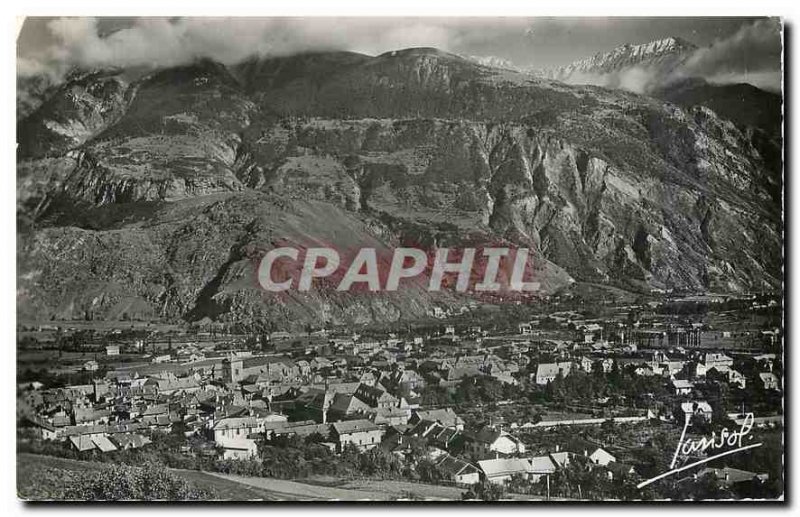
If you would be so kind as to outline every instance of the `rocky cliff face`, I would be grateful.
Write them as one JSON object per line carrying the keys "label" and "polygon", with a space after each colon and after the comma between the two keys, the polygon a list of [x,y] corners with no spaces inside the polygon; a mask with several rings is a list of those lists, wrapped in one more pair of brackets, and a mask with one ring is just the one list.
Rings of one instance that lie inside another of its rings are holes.
{"label": "rocky cliff face", "polygon": [[264,251],[277,245],[333,245],[342,251],[368,245],[388,254],[393,247],[411,243],[427,247],[513,243],[536,249],[537,276],[547,294],[567,288],[572,280],[606,283],[636,290],[665,289],[738,292],[768,290],[780,286],[781,249],[780,170],[760,153],[751,136],[704,108],[683,110],[649,98],[591,87],[575,87],[481,65],[431,49],[413,49],[372,57],[348,53],[323,53],[248,62],[231,69],[209,62],[157,72],[128,86],[110,87],[102,76],[89,104],[109,109],[60,111],[47,102],[20,124],[30,129],[19,137],[48,129],[49,119],[86,130],[32,152],[21,152],[18,166],[19,260],[19,316],[38,318],[118,318],[126,316],[174,320],[212,319],[281,327],[326,321],[337,323],[393,320],[421,315],[433,305],[466,303],[465,297],[428,293],[421,284],[394,294],[337,293],[324,289],[304,294],[265,295],[255,284],[255,264]]}

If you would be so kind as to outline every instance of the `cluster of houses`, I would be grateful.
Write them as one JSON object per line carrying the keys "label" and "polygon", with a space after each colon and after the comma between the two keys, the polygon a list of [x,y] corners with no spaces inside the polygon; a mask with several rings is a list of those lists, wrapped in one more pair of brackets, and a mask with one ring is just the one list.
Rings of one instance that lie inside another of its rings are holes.
{"label": "cluster of houses", "polygon": [[[613,349],[625,354],[612,357],[601,326],[587,321],[575,326],[581,337],[573,341],[548,341],[554,361],[530,364],[531,341],[510,341],[501,353],[480,345],[486,333],[478,327],[468,328],[469,339],[447,352],[424,350],[423,338],[364,341],[357,335],[327,340],[325,347],[308,354],[237,352],[210,352],[186,345],[168,354],[154,355],[148,363],[116,367],[90,384],[47,389],[38,382],[21,386],[19,409],[43,439],[67,442],[77,450],[108,452],[149,446],[153,433],[182,433],[188,439],[207,444],[202,453],[229,459],[257,458],[259,442],[286,436],[311,437],[338,453],[353,447],[362,452],[377,447],[401,457],[410,454],[421,442],[443,478],[464,486],[484,479],[499,484],[518,476],[534,482],[575,461],[610,477],[635,471],[597,444],[555,444],[552,453],[529,454],[523,441],[499,427],[465,429],[465,421],[450,408],[421,408],[419,392],[428,384],[451,389],[470,377],[485,376],[507,384],[518,384],[530,371],[530,380],[542,387],[577,370],[611,372],[616,363],[634,364],[636,375],[664,377],[678,395],[692,396],[693,381],[676,377],[689,368],[696,379],[716,372],[737,387],[744,388],[747,379],[733,368],[733,359],[722,353],[687,353],[673,360],[664,353],[636,354],[635,346],[624,347],[624,336]],[[766,389],[779,389],[779,378],[771,371],[775,356],[764,355],[756,359],[765,367],[759,378]],[[686,414],[712,414],[707,402],[685,402],[681,407]],[[441,334],[457,346],[460,338],[450,326]],[[121,354],[120,345],[108,345],[105,353],[112,358]],[[520,335],[533,334],[532,323],[520,324]]]}
{"label": "cluster of houses", "polygon": [[[573,371],[581,370],[588,373],[598,368],[604,373],[609,373],[612,369],[615,361],[620,365],[634,365],[634,374],[642,376],[658,376],[669,380],[676,395],[691,395],[695,384],[688,378],[677,378],[683,375],[695,379],[702,379],[711,374],[721,375],[733,388],[745,389],[747,382],[745,375],[733,368],[734,359],[723,353],[711,352],[705,353],[691,352],[678,359],[671,359],[664,351],[656,351],[648,354],[641,354],[637,357],[622,357],[614,359],[608,356],[594,359],[586,356],[554,362],[537,364],[536,372],[531,374],[531,379],[540,385],[545,385],[554,380],[559,376],[566,377]],[[757,379],[764,390],[780,390],[780,380],[771,370],[775,358],[775,354],[762,354],[753,358],[765,371],[759,372]]]}

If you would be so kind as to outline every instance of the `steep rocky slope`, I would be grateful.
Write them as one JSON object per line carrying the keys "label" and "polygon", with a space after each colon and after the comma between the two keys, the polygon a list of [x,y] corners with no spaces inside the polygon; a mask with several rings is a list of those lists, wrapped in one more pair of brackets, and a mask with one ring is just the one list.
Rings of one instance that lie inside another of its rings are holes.
{"label": "steep rocky slope", "polygon": [[[637,290],[656,288],[742,292],[778,288],[781,264],[780,169],[759,153],[750,136],[705,108],[683,110],[654,99],[592,87],[572,87],[508,70],[493,69],[434,49],[410,49],[372,57],[350,53],[322,53],[250,61],[231,68],[207,61],[154,73],[119,90],[101,86],[111,79],[101,75],[87,88],[99,109],[83,110],[47,101],[21,123],[20,149],[32,149],[27,135],[68,126],[87,128],[35,151],[21,151],[18,165],[19,265],[19,315],[38,319],[139,317],[197,321],[205,318],[271,327],[303,326],[308,323],[385,321],[421,315],[435,304],[465,304],[470,297],[428,293],[420,283],[392,294],[336,293],[324,288],[305,294],[266,295],[257,288],[254,273],[259,256],[276,245],[332,245],[343,251],[371,245],[383,255],[400,244],[434,247],[515,243],[536,249],[536,274],[546,295],[568,287],[572,279],[605,282]],[[69,83],[59,91],[75,91]]]}

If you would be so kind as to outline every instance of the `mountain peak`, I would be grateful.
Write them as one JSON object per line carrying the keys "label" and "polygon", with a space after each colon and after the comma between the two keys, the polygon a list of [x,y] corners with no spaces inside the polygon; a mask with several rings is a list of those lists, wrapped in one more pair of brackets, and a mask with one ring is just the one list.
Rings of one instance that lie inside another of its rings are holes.
{"label": "mountain peak", "polygon": [[433,47],[413,47],[390,51],[379,55],[378,58],[397,57],[404,57],[427,56],[442,57],[446,58],[463,59],[458,56]]}
{"label": "mountain peak", "polygon": [[578,60],[568,65],[545,73],[545,75],[554,78],[564,78],[576,73],[605,74],[633,66],[678,61],[682,59],[689,53],[699,48],[689,41],[673,36],[638,44],[626,43],[606,52],[600,52],[590,57]]}
{"label": "mountain peak", "polygon": [[629,43],[622,45],[604,53],[598,53],[589,58],[578,61],[569,66],[580,65],[583,69],[588,66],[597,67],[603,67],[633,64],[650,59],[672,55],[678,55],[695,50],[697,46],[687,41],[674,36],[645,43],[634,45]]}

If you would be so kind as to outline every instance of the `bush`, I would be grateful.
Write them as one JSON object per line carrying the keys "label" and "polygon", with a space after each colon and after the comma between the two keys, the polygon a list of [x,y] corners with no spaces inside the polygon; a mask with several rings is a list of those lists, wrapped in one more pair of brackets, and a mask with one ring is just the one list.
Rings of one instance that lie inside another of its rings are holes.
{"label": "bush", "polygon": [[467,491],[462,494],[462,499],[466,500],[477,499],[487,501],[496,501],[502,498],[504,494],[504,489],[502,485],[496,484],[485,480],[473,486]]}
{"label": "bush", "polygon": [[163,466],[150,463],[142,467],[132,467],[125,465],[112,465],[98,471],[83,473],[69,481],[64,494],[66,499],[90,501],[127,500],[159,500],[168,501],[213,499],[213,494],[197,488],[167,471]]}

